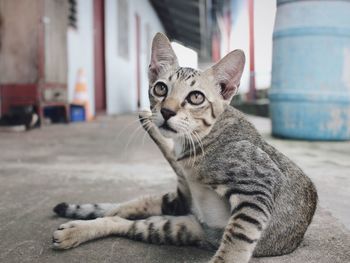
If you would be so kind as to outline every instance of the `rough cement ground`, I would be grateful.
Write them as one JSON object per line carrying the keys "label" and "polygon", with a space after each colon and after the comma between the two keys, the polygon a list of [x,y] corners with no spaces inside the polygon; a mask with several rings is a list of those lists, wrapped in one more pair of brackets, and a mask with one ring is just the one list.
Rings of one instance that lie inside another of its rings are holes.
{"label": "rough cement ground", "polygon": [[[158,150],[141,130],[134,130],[139,126],[134,116],[120,116],[116,117],[103,117],[94,122],[68,125],[54,125],[29,132],[16,134],[0,133],[0,262],[163,262],[206,262],[213,253],[190,247],[158,246],[127,240],[123,238],[111,237],[90,242],[68,251],[56,251],[51,249],[51,234],[59,225],[68,220],[54,216],[52,208],[57,202],[66,201],[83,203],[88,202],[121,202],[142,194],[166,192],[174,187],[175,178],[171,169],[163,159]],[[300,248],[290,255],[280,257],[253,259],[252,263],[303,262],[327,263],[340,262],[350,262],[350,190],[350,143],[315,143],[272,139],[269,135],[269,123],[267,119],[252,118],[253,121],[270,142],[300,165],[314,181],[319,191],[320,205],[313,222]],[[136,121],[126,129],[123,128],[132,121]]]}

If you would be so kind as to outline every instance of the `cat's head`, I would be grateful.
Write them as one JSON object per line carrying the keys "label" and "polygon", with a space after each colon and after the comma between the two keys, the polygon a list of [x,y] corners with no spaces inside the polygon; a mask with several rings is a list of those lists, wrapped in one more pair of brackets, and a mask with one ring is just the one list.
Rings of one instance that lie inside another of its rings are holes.
{"label": "cat's head", "polygon": [[245,62],[245,57],[243,51],[239,50],[232,51],[216,64],[205,71],[201,71],[190,68],[179,67],[177,58],[167,37],[161,33],[157,33],[153,39],[151,61],[149,68],[149,95],[151,108],[153,117],[153,121],[159,128],[162,134],[166,137],[175,138],[188,135],[203,137],[208,133],[218,117],[224,110],[225,105],[229,104],[232,98],[236,93],[239,85]]}

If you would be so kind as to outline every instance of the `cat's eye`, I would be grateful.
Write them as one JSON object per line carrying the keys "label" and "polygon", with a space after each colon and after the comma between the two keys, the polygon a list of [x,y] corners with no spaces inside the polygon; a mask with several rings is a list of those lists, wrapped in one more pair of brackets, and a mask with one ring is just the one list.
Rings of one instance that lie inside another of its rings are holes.
{"label": "cat's eye", "polygon": [[192,93],[191,91],[187,97],[187,101],[192,104],[195,105],[199,105],[203,103],[205,99],[205,98],[204,94],[198,91],[192,91]]}
{"label": "cat's eye", "polygon": [[153,91],[154,95],[161,97],[163,97],[167,95],[168,89],[166,84],[162,82],[159,82],[155,84]]}

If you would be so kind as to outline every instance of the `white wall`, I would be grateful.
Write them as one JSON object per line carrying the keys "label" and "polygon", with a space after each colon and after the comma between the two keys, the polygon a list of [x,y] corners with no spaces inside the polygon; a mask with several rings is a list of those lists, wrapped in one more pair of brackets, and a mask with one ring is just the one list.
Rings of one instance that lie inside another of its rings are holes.
{"label": "white wall", "polygon": [[[249,88],[249,57],[250,59],[249,52],[249,20],[247,2],[249,1],[241,0],[232,1],[232,19],[231,40],[230,42],[231,46],[231,50],[238,49],[242,49],[246,56],[246,63],[244,71],[242,76],[241,83],[239,88],[239,92],[246,92]],[[227,53],[225,49],[221,48],[221,56],[223,56]]]}
{"label": "white wall", "polygon": [[77,30],[69,28],[67,39],[68,57],[68,98],[70,102],[73,100],[74,94],[74,89],[77,78],[77,73],[80,67],[84,69],[86,76],[89,96],[90,108],[91,111],[94,115],[94,61],[93,38],[93,4],[92,0],[77,0]]}
{"label": "white wall", "polygon": [[[148,1],[142,0],[128,0],[129,38],[129,60],[118,56],[118,22],[117,18],[118,0],[105,0],[105,39],[107,113],[112,114],[137,111],[136,52],[136,35],[135,14],[139,14],[141,25],[140,29],[141,35],[141,108],[149,106],[147,69],[149,63],[151,39],[155,33],[164,31],[159,19]],[[93,0],[78,0],[77,7],[78,30],[69,29],[67,41],[68,47],[68,82],[69,100],[72,101],[74,94],[74,88],[79,68],[85,69],[89,95],[90,107],[94,114],[94,70],[93,35]],[[263,88],[269,86],[271,73],[272,34],[274,21],[276,0],[266,0],[264,1],[255,1],[255,46],[256,80],[257,88]],[[241,84],[240,91],[247,91],[249,76],[249,32],[248,13],[245,0],[236,0],[232,2],[234,12],[231,17],[233,21],[231,39],[231,49],[239,48],[244,50],[247,56],[247,63]],[[151,37],[147,37],[147,26]],[[227,49],[222,47],[223,56]]]}
{"label": "white wall", "polygon": [[172,42],[171,44],[174,51],[178,59],[179,66],[184,67],[188,67],[196,69],[198,68],[198,54],[196,51],[181,44],[176,42]]}
{"label": "white wall", "polygon": [[[147,107],[149,103],[148,98],[148,84],[147,71],[149,63],[150,42],[153,36],[157,32],[162,32],[163,28],[155,12],[148,1],[142,0],[131,0],[127,1],[129,5],[128,11],[129,27],[129,59],[122,58],[118,54],[118,23],[117,16],[118,4],[118,0],[107,0],[105,3],[105,35],[106,39],[105,43],[106,61],[106,81],[107,103],[107,113],[112,114],[128,112],[137,110],[137,92],[136,69],[136,27],[135,16],[136,12],[140,16],[141,48],[141,108]],[[147,39],[146,28],[147,23],[149,27],[151,38]]]}
{"label": "white wall", "polygon": [[[276,0],[265,0],[263,1],[254,1],[254,18],[255,58],[255,70],[256,88],[266,88],[270,86],[271,78],[272,52],[272,37],[276,8]],[[242,0],[234,0],[232,3],[232,19],[231,50],[238,49],[242,49],[246,55],[246,67],[241,81],[240,92],[247,92],[249,88],[249,61],[250,57],[249,52],[249,26],[248,1]],[[222,56],[226,55],[226,48],[222,47]]]}
{"label": "white wall", "polygon": [[271,82],[272,56],[272,37],[275,17],[276,9],[276,0],[266,0],[264,1],[254,1],[255,15],[254,13],[255,39],[255,60],[256,80],[256,84],[257,88],[266,88],[270,86]]}

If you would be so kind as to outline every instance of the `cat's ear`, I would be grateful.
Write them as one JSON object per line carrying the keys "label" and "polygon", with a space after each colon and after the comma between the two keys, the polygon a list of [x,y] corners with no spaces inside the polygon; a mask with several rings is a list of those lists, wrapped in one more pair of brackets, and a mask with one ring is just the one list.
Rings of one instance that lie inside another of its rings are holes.
{"label": "cat's ear", "polygon": [[245,63],[245,56],[243,50],[234,50],[228,54],[217,63],[209,69],[213,75],[214,79],[218,83],[220,87],[219,91],[224,100],[230,102],[232,98],[236,93],[240,84],[240,80],[242,75]]}
{"label": "cat's ear", "polygon": [[171,46],[171,43],[165,35],[161,33],[158,33],[154,36],[152,44],[151,61],[149,67],[149,79],[151,83],[155,81],[159,75],[159,74],[168,70],[172,67],[178,67],[178,61],[176,56]]}

